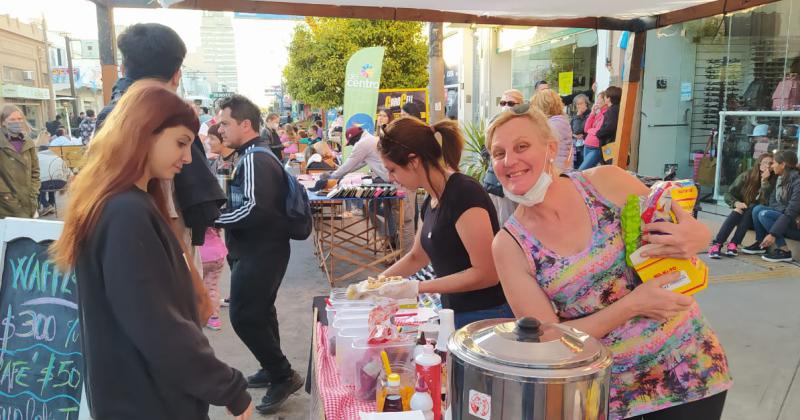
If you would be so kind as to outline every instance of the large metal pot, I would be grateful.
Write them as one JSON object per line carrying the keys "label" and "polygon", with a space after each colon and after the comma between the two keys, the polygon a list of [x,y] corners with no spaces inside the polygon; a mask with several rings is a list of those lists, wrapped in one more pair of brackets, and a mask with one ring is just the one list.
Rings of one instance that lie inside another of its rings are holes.
{"label": "large metal pot", "polygon": [[449,353],[447,362],[448,388],[446,405],[447,417],[457,420],[465,419],[548,420],[566,419],[573,420],[607,420],[611,361],[611,352],[596,339],[569,326],[558,324],[541,324],[536,318],[521,318],[517,320],[501,319],[478,321],[456,331],[448,342]]}

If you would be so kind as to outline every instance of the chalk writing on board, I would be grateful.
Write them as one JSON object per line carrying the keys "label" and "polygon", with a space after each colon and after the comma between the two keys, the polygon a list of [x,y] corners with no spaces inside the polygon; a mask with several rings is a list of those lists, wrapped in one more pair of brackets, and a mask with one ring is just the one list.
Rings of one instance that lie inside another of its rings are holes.
{"label": "chalk writing on board", "polygon": [[48,261],[47,248],[49,241],[37,243],[27,238],[20,238],[7,243],[4,260],[0,293],[0,420],[13,419],[48,420],[77,419],[83,381],[83,358],[81,353],[76,281],[74,273],[59,271],[53,263]]}

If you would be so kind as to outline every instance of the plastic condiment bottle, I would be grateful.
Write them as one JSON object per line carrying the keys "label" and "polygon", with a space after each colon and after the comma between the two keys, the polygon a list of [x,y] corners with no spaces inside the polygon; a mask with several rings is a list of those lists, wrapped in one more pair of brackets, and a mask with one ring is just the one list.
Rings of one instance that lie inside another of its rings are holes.
{"label": "plastic condiment bottle", "polygon": [[410,410],[418,410],[423,413],[425,420],[434,420],[433,409],[433,401],[429,392],[427,384],[422,377],[418,375],[414,393],[410,400]]}
{"label": "plastic condiment bottle", "polygon": [[423,348],[427,343],[424,332],[420,332],[420,335],[416,343],[416,345],[414,349],[413,356],[415,359],[418,355],[422,354]]}
{"label": "plastic condiment bottle", "polygon": [[447,362],[448,353],[447,344],[451,335],[455,332],[454,319],[454,312],[450,309],[443,309],[438,312],[440,323],[439,332],[435,350],[436,354],[440,356],[442,365],[441,374],[441,391],[440,400],[443,401],[446,399],[447,382],[447,370],[444,368]]}
{"label": "plastic condiment bottle", "polygon": [[400,390],[400,383],[401,379],[399,375],[394,373],[387,376],[387,392],[383,406],[383,412],[403,412],[403,405]]}
{"label": "plastic condiment bottle", "polygon": [[450,309],[441,309],[438,314],[440,323],[436,346],[437,352],[447,352],[447,344],[451,335],[455,332],[454,319],[454,312]]}
{"label": "plastic condiment bottle", "polygon": [[417,376],[426,383],[433,405],[433,420],[441,420],[441,407],[442,403],[441,396],[441,382],[442,362],[440,357],[434,353],[434,349],[432,345],[425,345],[421,354],[415,358],[416,370]]}

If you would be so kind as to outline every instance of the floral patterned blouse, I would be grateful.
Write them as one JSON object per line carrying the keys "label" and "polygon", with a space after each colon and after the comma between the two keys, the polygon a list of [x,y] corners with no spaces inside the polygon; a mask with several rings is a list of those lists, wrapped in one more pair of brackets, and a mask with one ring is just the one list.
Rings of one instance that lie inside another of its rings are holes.
{"label": "floral patterned blouse", "polygon": [[[729,389],[732,383],[724,350],[695,302],[690,309],[664,323],[643,317],[634,317],[605,336],[601,341],[613,352],[613,362],[609,405],[610,419],[622,419],[652,412],[708,397]],[[579,171],[567,174],[581,193],[590,212],[593,225],[592,241],[589,247],[576,255],[564,257],[546,248],[512,216],[504,227],[524,249],[527,259],[539,285],[551,300],[560,319],[569,320],[587,316],[607,307],[632,291],[640,282],[633,271],[626,265],[624,243],[621,233],[620,208],[600,195]]]}

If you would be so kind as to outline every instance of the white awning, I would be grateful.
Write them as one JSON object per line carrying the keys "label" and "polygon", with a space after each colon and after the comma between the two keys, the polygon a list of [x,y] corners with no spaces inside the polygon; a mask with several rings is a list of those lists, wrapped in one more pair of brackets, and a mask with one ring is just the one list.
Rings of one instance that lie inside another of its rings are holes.
{"label": "white awning", "polygon": [[[710,2],[714,0],[604,0],[598,1],[576,0],[558,0],[554,1],[534,0],[439,0],[435,2],[428,0],[404,0],[403,2],[375,0],[282,0],[283,3],[291,3],[306,5],[316,4],[334,6],[380,7],[403,8],[467,14],[488,17],[498,17],[518,19],[563,19],[593,17],[628,19],[653,16]],[[175,3],[175,0],[160,0],[164,3]]]}

